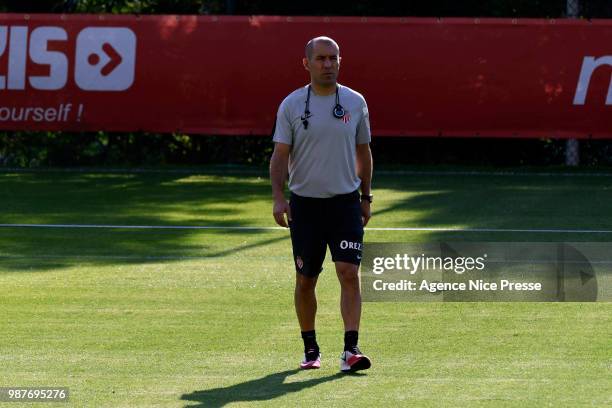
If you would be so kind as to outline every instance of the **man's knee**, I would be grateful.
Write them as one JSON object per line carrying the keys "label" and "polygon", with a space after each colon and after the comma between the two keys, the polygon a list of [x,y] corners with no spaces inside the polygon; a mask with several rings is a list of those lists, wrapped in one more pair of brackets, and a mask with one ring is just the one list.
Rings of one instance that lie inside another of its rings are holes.
{"label": "man's knee", "polygon": [[296,291],[303,293],[309,293],[314,291],[316,286],[317,277],[310,277],[303,275],[299,273],[296,273]]}
{"label": "man's knee", "polygon": [[338,262],[336,265],[336,271],[339,279],[342,284],[351,285],[359,285],[358,265],[350,264],[351,263]]}

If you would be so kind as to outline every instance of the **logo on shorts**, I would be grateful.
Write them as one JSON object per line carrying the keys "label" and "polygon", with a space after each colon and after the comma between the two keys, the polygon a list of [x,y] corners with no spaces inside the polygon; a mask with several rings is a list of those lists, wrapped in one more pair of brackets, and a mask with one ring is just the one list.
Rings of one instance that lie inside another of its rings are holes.
{"label": "logo on shorts", "polygon": [[342,240],[340,243],[340,248],[343,249],[349,249],[362,250],[362,244],[359,242],[350,242],[346,240]]}
{"label": "logo on shorts", "polygon": [[303,261],[301,257],[299,256],[297,256],[296,259],[296,264],[298,268],[298,269],[302,269],[304,264],[303,265]]}

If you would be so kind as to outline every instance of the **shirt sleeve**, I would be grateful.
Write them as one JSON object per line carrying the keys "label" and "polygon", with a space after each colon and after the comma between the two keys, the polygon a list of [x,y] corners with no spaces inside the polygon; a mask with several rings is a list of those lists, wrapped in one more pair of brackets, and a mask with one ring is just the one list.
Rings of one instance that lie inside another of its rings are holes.
{"label": "shirt sleeve", "polygon": [[371,133],[369,117],[369,113],[368,109],[367,104],[364,99],[362,117],[357,129],[356,144],[366,144],[371,142]]}
{"label": "shirt sleeve", "polygon": [[273,138],[273,142],[279,142],[285,144],[292,145],[293,137],[293,131],[289,117],[288,110],[288,104],[286,99],[280,105],[277,113],[276,122]]}

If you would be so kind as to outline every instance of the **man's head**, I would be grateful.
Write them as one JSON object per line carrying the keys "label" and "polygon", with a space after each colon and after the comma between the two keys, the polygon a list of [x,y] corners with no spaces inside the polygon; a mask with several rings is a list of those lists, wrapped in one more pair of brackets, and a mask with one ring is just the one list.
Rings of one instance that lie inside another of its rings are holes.
{"label": "man's head", "polygon": [[305,57],[303,60],[303,64],[306,70],[310,72],[312,82],[323,87],[328,87],[336,84],[340,65],[339,46],[334,40],[328,37],[322,36],[311,39],[307,44],[305,50]]}

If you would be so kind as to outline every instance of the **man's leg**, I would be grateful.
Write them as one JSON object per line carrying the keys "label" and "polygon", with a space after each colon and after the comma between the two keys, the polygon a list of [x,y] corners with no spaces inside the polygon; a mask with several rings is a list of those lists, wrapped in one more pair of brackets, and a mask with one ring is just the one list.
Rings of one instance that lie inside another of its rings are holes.
{"label": "man's leg", "polygon": [[320,368],[320,353],[318,344],[316,340],[315,325],[315,321],[317,305],[315,290],[318,277],[308,277],[300,273],[296,273],[296,283],[294,296],[296,312],[301,330],[301,333],[304,344],[304,359],[300,364],[300,368],[305,369],[315,369]]}
{"label": "man's leg", "polygon": [[306,332],[315,330],[315,319],[317,308],[315,289],[318,277],[308,277],[300,273],[296,273],[296,282],[294,298],[296,311],[300,327],[302,332]]}
{"label": "man's leg", "polygon": [[366,369],[371,366],[370,360],[358,350],[358,331],[360,327],[361,311],[361,299],[359,275],[359,265],[361,261],[364,230],[363,227],[359,195],[356,191],[349,194],[339,196],[331,202],[327,212],[329,216],[328,222],[330,226],[329,233],[329,245],[341,288],[340,307],[345,329],[344,336],[344,350],[342,354],[340,367],[342,371],[354,371]]}
{"label": "man's leg", "polygon": [[290,202],[292,217],[290,228],[296,277],[296,282],[294,294],[294,303],[304,345],[304,360],[299,364],[302,369],[320,368],[320,354],[315,331],[315,321],[317,306],[315,291],[318,275],[321,271],[326,252],[326,247],[322,235],[322,231],[318,216],[320,212],[317,202],[297,196],[293,194]]}
{"label": "man's leg", "polygon": [[344,262],[335,262],[336,271],[341,287],[341,297],[340,304],[341,312],[344,323],[345,331],[358,331],[361,314],[361,299],[358,270],[358,265]]}
{"label": "man's leg", "polygon": [[361,353],[358,346],[358,333],[361,315],[361,298],[358,269],[360,266],[349,263],[343,262],[335,262],[337,275],[340,282],[341,290],[341,297],[340,306],[345,328],[344,345],[344,351],[341,357],[340,369],[345,372],[353,372],[370,368],[371,362],[369,358]]}

